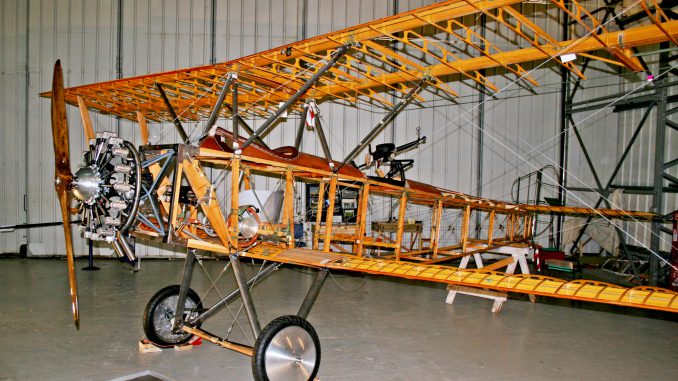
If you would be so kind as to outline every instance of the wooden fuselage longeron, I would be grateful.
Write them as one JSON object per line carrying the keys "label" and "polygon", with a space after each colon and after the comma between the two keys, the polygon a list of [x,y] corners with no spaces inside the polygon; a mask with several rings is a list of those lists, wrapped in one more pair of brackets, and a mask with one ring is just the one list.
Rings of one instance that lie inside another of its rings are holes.
{"label": "wooden fuselage longeron", "polygon": [[[220,128],[215,135],[204,139],[198,146],[186,151],[181,166],[182,178],[172,178],[170,183],[179,184],[185,176],[201,202],[183,206],[180,196],[173,197],[174,210],[193,209],[183,214],[174,213],[167,230],[175,232],[167,239],[170,243],[226,255],[236,254],[246,257],[320,268],[339,269],[508,291],[675,311],[678,305],[675,294],[659,289],[644,288],[632,289],[596,282],[567,282],[537,275],[509,275],[486,269],[460,269],[439,264],[479,253],[495,251],[503,247],[528,247],[533,234],[533,220],[536,212],[527,205],[513,204],[479,198],[410,180],[403,187],[369,178],[352,165],[345,165],[335,174],[324,159],[313,155],[297,152],[292,146],[272,150],[254,143],[240,152],[233,149],[233,134]],[[250,189],[253,176],[277,179],[284,183],[280,188],[285,190],[281,220],[261,224],[258,240],[246,247],[238,246],[238,223],[230,223],[229,219],[238,217],[237,213],[222,214],[229,207],[221,204],[208,183],[201,184],[199,179],[206,178],[205,167],[224,170],[232,181],[228,195],[221,203],[230,204],[232,211],[241,208],[237,203],[238,193]],[[320,187],[318,207],[325,205],[325,220],[320,220],[323,213],[319,210],[310,236],[311,248],[295,248],[294,229],[294,191],[296,183],[315,183]],[[391,198],[398,206],[398,218],[392,222],[394,239],[377,239],[370,230],[368,207],[371,197]],[[408,225],[405,215],[408,205],[429,208],[431,219],[426,245],[414,248],[404,238]],[[358,212],[354,223],[337,226],[333,219],[334,200],[339,186],[355,189],[359,193]],[[598,209],[579,208],[567,212],[583,216],[594,215],[610,218],[646,219],[653,217],[651,213]],[[451,213],[461,217],[457,242],[440,245],[441,227],[453,223],[444,219]],[[484,239],[473,238],[471,216],[482,214],[488,218]],[[197,220],[184,217],[198,215],[199,209],[208,217],[210,228],[216,230],[214,235],[199,234],[201,227]],[[140,224],[135,233],[139,238],[151,230]],[[501,228],[492,222],[502,220]],[[335,162],[335,169],[342,163]],[[555,213],[561,207],[553,207]]]}

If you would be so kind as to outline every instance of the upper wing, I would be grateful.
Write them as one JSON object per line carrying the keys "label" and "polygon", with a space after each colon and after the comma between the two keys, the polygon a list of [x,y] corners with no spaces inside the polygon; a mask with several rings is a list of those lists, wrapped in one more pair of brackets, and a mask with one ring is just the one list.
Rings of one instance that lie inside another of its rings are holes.
{"label": "upper wing", "polygon": [[[65,100],[77,106],[77,96],[83,97],[89,107],[105,113],[136,121],[139,110],[151,121],[172,121],[155,84],[161,84],[182,120],[200,120],[208,116],[218,96],[226,75],[236,71],[239,81],[238,105],[240,114],[266,116],[305,83],[339,46],[357,44],[307,92],[318,101],[336,100],[352,104],[364,102],[385,106],[391,106],[390,100],[382,95],[384,89],[405,95],[422,77],[432,78],[433,86],[428,90],[455,97],[457,92],[448,82],[464,83],[485,88],[490,93],[499,89],[482,74],[482,69],[499,67],[532,85],[539,85],[520,64],[529,61],[552,59],[578,76],[584,77],[572,62],[564,63],[557,56],[567,53],[578,53],[637,70],[642,70],[638,60],[631,55],[630,48],[675,39],[678,35],[678,22],[655,17],[652,24],[615,32],[609,31],[576,0],[567,8],[562,0],[552,0],[552,4],[569,13],[574,21],[580,23],[582,36],[569,41],[561,41],[550,35],[513,7],[523,0],[450,0],[287,45],[223,63],[130,78],[65,89]],[[466,26],[464,16],[485,14],[489,22],[496,24],[497,36],[516,36],[501,41],[501,48],[474,31],[475,26]],[[606,51],[605,58],[589,55],[596,51]],[[223,116],[230,115],[226,108],[221,111]],[[393,49],[393,43],[398,43],[402,48]],[[49,97],[52,93],[46,92],[42,96]]]}

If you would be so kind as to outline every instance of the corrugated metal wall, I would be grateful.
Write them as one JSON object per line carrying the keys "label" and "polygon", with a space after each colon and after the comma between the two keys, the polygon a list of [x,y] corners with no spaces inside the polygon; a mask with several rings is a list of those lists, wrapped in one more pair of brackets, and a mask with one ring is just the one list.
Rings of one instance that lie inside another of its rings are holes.
{"label": "corrugated metal wall", "polygon": [[[30,111],[27,124],[28,138],[27,154],[28,158],[26,176],[28,180],[28,222],[60,221],[61,217],[53,187],[54,160],[50,126],[50,102],[38,97],[39,93],[50,89],[55,59],[61,59],[64,70],[65,86],[71,86],[116,78],[116,28],[117,22],[116,1],[76,2],[64,1],[29,1],[28,71],[30,75],[28,105]],[[51,228],[31,229],[29,239],[29,253],[33,255],[52,255],[65,252],[62,227]],[[73,169],[77,166],[85,143],[78,110],[68,106],[68,117],[71,127],[69,132],[71,161]],[[115,120],[94,114],[92,122],[97,130],[114,130]],[[75,229],[74,235],[77,253],[87,253],[85,243]]]}
{"label": "corrugated metal wall", "polygon": [[[26,187],[25,174],[26,157],[23,147],[25,147],[26,103],[26,22],[27,8],[25,3],[20,1],[2,1],[0,5],[0,39],[2,46],[0,53],[0,180],[0,226],[21,224],[25,222],[26,216],[24,212],[24,196]],[[0,232],[0,253],[8,252],[13,253],[19,252],[20,245],[26,242],[26,231],[20,231]]]}
{"label": "corrugated metal wall", "polygon": [[[149,0],[131,1],[18,0],[2,2],[2,107],[2,178],[11,179],[2,185],[2,224],[12,223],[12,214],[20,222],[25,215],[21,211],[25,183],[28,187],[28,222],[55,221],[59,219],[52,182],[53,168],[48,101],[38,98],[38,93],[49,89],[53,63],[57,57],[63,61],[67,86],[71,86],[116,78],[119,69],[124,77],[228,60],[283,44],[429,4],[434,1],[342,0],[225,0],[214,3],[210,0]],[[500,89],[507,89],[485,103],[483,159],[483,196],[510,199],[511,184],[518,176],[558,161],[559,77],[557,65],[551,63],[536,68],[532,76],[543,85],[532,90],[514,83],[515,76],[505,76],[503,70],[490,70],[487,74]],[[417,159],[411,178],[470,193],[477,193],[478,121],[478,91],[467,84],[454,84],[460,95],[454,103],[424,94],[429,101],[423,107],[411,106],[375,142],[391,141],[404,142],[415,138],[417,126],[429,139],[427,144],[406,155]],[[333,157],[341,159],[378,121],[385,111],[368,107],[360,110],[324,103],[321,110]],[[598,154],[615,156],[638,115],[621,119],[614,115],[595,120],[595,129],[586,129]],[[60,227],[31,230],[29,249],[33,255],[49,255],[64,252]],[[560,30],[557,12],[540,4],[525,4],[532,21],[557,36]],[[124,138],[138,143],[139,137],[135,124],[93,114],[96,130],[118,130]],[[69,107],[72,163],[77,164],[84,142],[77,110]],[[296,120],[292,119],[265,138],[273,146],[293,143]],[[599,91],[617,91],[624,81],[608,71],[601,73],[601,82],[592,82],[586,94],[595,94]],[[156,142],[178,141],[174,128],[166,125],[152,125],[151,134]],[[21,240],[20,233],[0,233],[0,252],[15,251]],[[570,151],[570,168],[576,176],[590,180],[576,150]],[[313,135],[306,135],[302,150],[320,154],[320,145]],[[140,255],[155,256],[170,254],[161,247],[139,246]],[[640,166],[630,161],[624,169],[625,176],[647,176]],[[28,101],[16,102],[12,95],[24,93],[26,56],[28,60]],[[653,138],[647,137],[639,150],[652,157]],[[76,234],[76,252],[86,254],[85,242]],[[21,152],[24,142],[23,131],[28,131],[28,152]],[[214,42],[212,46],[212,14],[214,10]],[[623,128],[612,139],[609,134],[616,134],[618,121]],[[97,248],[97,253],[108,254],[111,250]],[[121,3],[122,23],[117,23]],[[643,203],[629,206],[647,209]],[[189,132],[196,129],[197,125],[189,125]],[[606,163],[610,160],[602,156],[599,161]],[[25,121],[23,110],[30,110]],[[30,158],[25,167],[23,156]],[[489,40],[494,30],[487,30]],[[122,42],[118,53],[118,36]],[[255,126],[261,121],[248,121]]]}

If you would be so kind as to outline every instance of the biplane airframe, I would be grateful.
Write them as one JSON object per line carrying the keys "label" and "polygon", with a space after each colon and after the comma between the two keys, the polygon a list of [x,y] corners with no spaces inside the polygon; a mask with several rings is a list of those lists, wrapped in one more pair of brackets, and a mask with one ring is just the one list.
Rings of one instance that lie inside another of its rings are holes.
{"label": "biplane airframe", "polygon": [[[421,100],[420,92],[427,89],[445,98],[458,95],[448,82],[466,79],[486,91],[499,91],[481,70],[498,67],[528,83],[538,85],[521,63],[551,59],[578,76],[583,76],[575,64],[557,58],[566,52],[595,57],[600,50],[608,54],[602,60],[638,71],[642,69],[630,48],[667,41],[676,42],[678,23],[659,11],[650,11],[652,23],[611,33],[576,0],[568,6],[561,0],[551,2],[581,24],[587,33],[575,41],[557,41],[514,8],[521,0],[450,0],[220,64],[197,67],[64,89],[61,65],[56,63],[52,91],[42,95],[52,100],[52,128],[56,161],[56,187],[64,222],[73,314],[76,327],[79,321],[70,216],[77,213],[83,237],[110,243],[119,256],[133,262],[136,242],[149,239],[187,249],[182,283],[162,289],[148,303],[143,324],[148,339],[158,345],[175,345],[195,336],[251,357],[255,379],[313,379],[319,369],[320,345],[314,329],[306,320],[330,269],[428,281],[478,288],[678,312],[678,294],[669,290],[649,287],[628,288],[586,280],[567,281],[543,276],[498,271],[517,264],[513,256],[479,269],[447,266],[443,263],[505,248],[525,248],[532,245],[536,218],[539,213],[650,221],[656,217],[653,213],[579,207],[516,204],[480,198],[407,179],[404,172],[413,162],[395,159],[397,152],[418,146],[424,138],[402,146],[383,144],[368,152],[379,165],[389,165],[389,172],[366,175],[371,163],[358,166],[354,160],[409,103]],[[262,328],[249,290],[283,263],[317,269],[317,275],[297,315],[279,317]],[[332,159],[317,112],[316,102],[338,101],[349,105],[364,101],[389,109],[384,117],[341,162]],[[238,288],[210,307],[204,305],[190,285],[197,249],[228,257]],[[240,297],[256,342],[254,346],[234,342],[201,329],[201,324]],[[504,51],[463,24],[462,17],[475,14],[485,15],[529,46]],[[315,186],[310,247],[301,247],[295,236],[295,188],[298,182]],[[137,147],[109,132],[94,133],[89,110],[138,122],[143,146]],[[65,103],[79,107],[88,144],[78,171],[71,173]],[[295,146],[271,149],[262,140],[285,112],[299,112],[301,116]],[[148,122],[172,122],[183,140],[172,144],[149,144]],[[392,221],[374,221],[367,216],[371,198],[388,198],[399,212]],[[355,193],[355,214],[350,222],[339,224],[333,218],[339,191]],[[312,126],[322,145],[324,158],[298,151],[306,125]],[[460,40],[474,55],[467,57],[455,55],[426,34],[440,34]],[[441,244],[441,227],[450,212],[460,217],[457,242]],[[409,206],[428,209],[430,232],[405,217]],[[262,261],[264,265],[254,278],[246,280],[239,261],[244,257]],[[283,191],[265,193],[254,188],[254,178],[272,178],[281,182]],[[189,138],[181,122],[205,121],[200,136]],[[474,216],[486,221],[481,235],[472,236]],[[244,115],[265,119],[257,129],[248,126]],[[398,103],[381,94],[386,90],[400,95]],[[229,118],[229,129],[217,127],[218,118]],[[407,48],[399,51],[386,45],[395,40]],[[226,186],[218,187],[214,178],[224,179]],[[416,240],[405,237],[413,231],[420,235]]]}

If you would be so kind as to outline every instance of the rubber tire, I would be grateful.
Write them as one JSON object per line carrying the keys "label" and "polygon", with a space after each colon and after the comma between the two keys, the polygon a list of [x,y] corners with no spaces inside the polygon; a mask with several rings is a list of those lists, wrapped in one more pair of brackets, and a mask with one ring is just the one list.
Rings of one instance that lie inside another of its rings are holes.
{"label": "rubber tire", "polygon": [[[178,285],[170,285],[158,291],[149,301],[145,309],[143,317],[143,330],[148,340],[154,344],[161,347],[169,347],[186,343],[194,336],[189,334],[183,339],[175,341],[168,341],[158,336],[155,325],[153,320],[153,316],[156,310],[162,302],[168,298],[179,294],[180,286]],[[187,295],[187,302],[190,298],[195,303],[196,309],[200,311],[203,308],[201,300],[195,291],[189,288]]]}
{"label": "rubber tire", "polygon": [[316,360],[314,368],[308,380],[314,380],[318,372],[321,358],[321,350],[318,336],[314,328],[307,320],[295,315],[285,315],[277,318],[270,322],[262,331],[256,341],[252,358],[252,368],[253,376],[255,381],[270,381],[267,374],[265,364],[267,348],[277,333],[286,327],[295,326],[302,328],[310,335],[314,343],[316,351]]}

